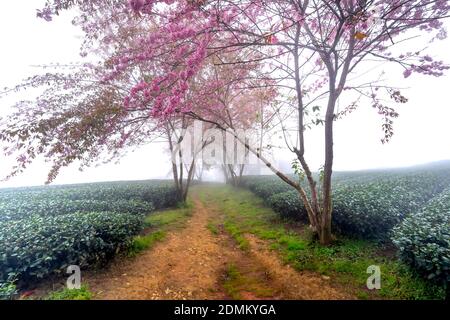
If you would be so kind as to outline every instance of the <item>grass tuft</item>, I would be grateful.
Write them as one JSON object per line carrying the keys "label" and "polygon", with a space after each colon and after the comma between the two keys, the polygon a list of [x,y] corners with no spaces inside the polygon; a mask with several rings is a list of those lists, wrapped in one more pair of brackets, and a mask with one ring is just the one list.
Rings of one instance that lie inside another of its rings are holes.
{"label": "grass tuft", "polygon": [[207,225],[207,229],[214,235],[218,235],[220,232],[219,227],[217,226],[218,225],[212,222],[209,222]]}
{"label": "grass tuft", "polygon": [[250,246],[250,245],[247,239],[245,238],[244,233],[239,227],[238,225],[230,221],[225,221],[224,226],[225,230],[229,233],[236,242],[238,246],[240,249],[245,251],[249,250]]}
{"label": "grass tuft", "polygon": [[140,253],[153,247],[158,242],[163,240],[166,236],[168,231],[170,230],[183,228],[186,224],[187,219],[192,215],[193,204],[189,201],[184,204],[179,204],[176,209],[164,210],[150,214],[145,220],[145,227],[151,229],[147,234],[134,237],[130,245],[128,252],[128,256],[135,256]]}
{"label": "grass tuft", "polygon": [[130,256],[134,256],[146,250],[152,248],[155,243],[164,239],[166,235],[165,231],[160,230],[146,235],[144,236],[136,236],[133,240],[131,244],[128,252]]}
{"label": "grass tuft", "polygon": [[270,288],[264,285],[260,278],[256,278],[248,274],[242,274],[238,267],[234,263],[230,263],[227,267],[225,274],[225,280],[223,286],[226,292],[232,299],[237,300],[243,299],[242,294],[243,292],[252,293],[257,297],[265,298],[273,296],[273,290]]}
{"label": "grass tuft", "polygon": [[71,289],[65,288],[61,290],[53,292],[52,293],[48,295],[47,300],[91,300],[92,298],[92,294],[89,289],[88,286],[84,285],[79,289]]}

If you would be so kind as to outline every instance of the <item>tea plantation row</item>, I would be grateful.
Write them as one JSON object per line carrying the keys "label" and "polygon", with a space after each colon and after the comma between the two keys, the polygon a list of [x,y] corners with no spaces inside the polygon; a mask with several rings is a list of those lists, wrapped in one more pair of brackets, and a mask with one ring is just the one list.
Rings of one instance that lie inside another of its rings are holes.
{"label": "tea plantation row", "polygon": [[[398,248],[402,259],[416,268],[427,277],[446,282],[450,282],[450,165],[449,167],[380,172],[338,173],[333,186],[333,232],[347,236],[373,240],[394,241]],[[308,222],[307,213],[296,191],[274,176],[248,176],[243,179],[244,186],[263,198],[268,205],[285,218]]]}
{"label": "tea plantation row", "polygon": [[80,185],[10,189],[0,190],[0,283],[12,280],[29,280],[38,279],[63,270],[69,265],[85,266],[104,262],[124,247],[128,245],[133,236],[142,230],[145,216],[154,210],[176,205],[178,201],[174,188],[167,181],[145,181],[137,182],[101,183]]}

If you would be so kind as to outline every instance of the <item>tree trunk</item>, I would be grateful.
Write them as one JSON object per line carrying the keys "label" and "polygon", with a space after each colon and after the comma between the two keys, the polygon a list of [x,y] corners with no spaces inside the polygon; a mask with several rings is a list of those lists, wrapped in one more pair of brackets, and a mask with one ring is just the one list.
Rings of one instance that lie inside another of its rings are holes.
{"label": "tree trunk", "polygon": [[174,146],[171,135],[171,132],[168,125],[166,125],[166,132],[168,137],[169,147],[171,154],[172,167],[173,177],[175,187],[177,195],[177,196],[180,200],[182,197],[182,185],[179,184],[178,170],[176,158],[176,153],[174,150]]}
{"label": "tree trunk", "polygon": [[330,69],[330,89],[329,98],[325,120],[325,162],[324,166],[322,187],[323,199],[321,217],[320,222],[321,220],[320,233],[320,243],[323,245],[327,245],[331,243],[332,239],[331,229],[332,211],[332,178],[334,154],[334,150],[333,146],[334,142],[333,136],[334,112],[338,95],[335,88],[336,75]]}
{"label": "tree trunk", "polygon": [[323,212],[322,215],[322,220],[323,220],[318,231],[320,244],[325,245],[330,245],[333,240],[332,232],[331,227],[331,216],[332,215],[327,212]]}
{"label": "tree trunk", "polygon": [[183,203],[185,203],[187,199],[188,194],[191,182],[192,182],[194,172],[195,164],[195,158],[194,158],[191,163],[188,173],[188,175],[184,192],[182,197]]}
{"label": "tree trunk", "polygon": [[235,171],[234,170],[234,166],[230,164],[228,164],[228,168],[231,178],[232,185],[236,187],[238,184],[238,179]]}
{"label": "tree trunk", "polygon": [[239,169],[239,173],[237,177],[236,187],[237,186],[241,186],[242,179],[245,168],[245,164],[241,164],[243,165],[240,165]]}
{"label": "tree trunk", "polygon": [[225,183],[228,184],[229,184],[230,179],[228,173],[228,169],[226,165],[224,164],[223,163],[222,168],[224,175]]}
{"label": "tree trunk", "polygon": [[332,188],[331,184],[332,178],[333,152],[333,119],[328,116],[326,121],[325,136],[325,163],[324,167],[322,191],[323,195],[323,199],[321,216],[319,220],[320,222],[320,233],[319,235],[321,245],[327,245],[331,243],[332,239],[331,229],[332,211]]}

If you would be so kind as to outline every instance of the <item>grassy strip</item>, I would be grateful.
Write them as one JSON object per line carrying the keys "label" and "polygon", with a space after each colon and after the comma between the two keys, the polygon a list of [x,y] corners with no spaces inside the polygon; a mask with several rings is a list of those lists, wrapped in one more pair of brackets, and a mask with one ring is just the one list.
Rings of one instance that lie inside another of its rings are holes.
{"label": "grassy strip", "polygon": [[226,278],[224,284],[223,284],[225,289],[227,293],[232,299],[237,300],[241,299],[240,290],[242,280],[242,276],[235,265],[231,264],[227,266],[226,274]]}
{"label": "grassy strip", "polygon": [[159,230],[161,231],[156,231],[148,234],[144,236],[136,236],[133,240],[128,252],[130,256],[133,256],[148,249],[152,247],[155,243],[164,239],[166,235],[165,231]]}
{"label": "grassy strip", "polygon": [[243,274],[234,263],[230,263],[227,267],[225,276],[225,280],[223,284],[224,288],[226,292],[231,298],[235,300],[239,300],[243,299],[242,294],[243,292],[254,293],[258,298],[267,297],[271,297],[273,293],[272,289],[264,286],[260,279],[256,279],[247,275]]}
{"label": "grassy strip", "polygon": [[[245,238],[246,233],[254,235],[269,242],[272,249],[279,252],[284,261],[300,271],[305,270],[316,272],[331,277],[341,285],[346,287],[360,299],[443,299],[446,293],[440,288],[433,285],[421,278],[395,258],[384,255],[375,243],[365,241],[341,238],[333,246],[325,247],[321,246],[314,241],[310,231],[304,226],[292,231],[292,224],[280,220],[279,216],[269,208],[265,207],[262,200],[246,190],[233,188],[228,186],[197,187],[202,200],[213,205],[218,205],[224,214],[225,228],[233,237],[242,249],[248,249],[248,242]],[[381,270],[381,289],[369,291],[366,287],[366,282],[368,277],[367,268],[373,265],[379,266]]]}
{"label": "grassy strip", "polygon": [[231,219],[226,219],[224,226],[225,230],[229,233],[236,242],[239,248],[245,251],[249,250],[250,246],[248,241],[245,237],[243,230],[240,228],[239,224],[234,223]]}
{"label": "grassy strip", "polygon": [[175,209],[159,211],[151,214],[145,219],[145,227],[151,229],[151,231],[145,235],[136,236],[131,243],[128,253],[130,256],[134,256],[142,252],[151,248],[156,243],[164,239],[168,231],[183,228],[187,220],[192,214],[193,203],[189,202]]}

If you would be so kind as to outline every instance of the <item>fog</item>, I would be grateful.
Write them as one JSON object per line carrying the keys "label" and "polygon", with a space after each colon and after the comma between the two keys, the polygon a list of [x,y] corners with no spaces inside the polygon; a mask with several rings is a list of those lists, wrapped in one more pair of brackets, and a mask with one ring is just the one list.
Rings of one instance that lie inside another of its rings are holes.
{"label": "fog", "polygon": [[[335,136],[335,163],[334,167],[337,171],[407,166],[446,159],[450,159],[450,110],[449,106],[450,96],[449,84],[450,75],[438,78],[415,75],[405,80],[398,69],[384,69],[393,83],[398,83],[410,89],[403,92],[410,101],[399,108],[400,118],[395,121],[395,134],[391,142],[383,145],[380,141],[381,135],[381,120],[370,106],[362,106],[352,114],[336,123]],[[71,25],[71,13],[65,13],[55,19],[51,23],[35,18],[36,10],[44,1],[3,1],[0,5],[0,34],[2,46],[0,53],[0,88],[12,86],[19,83],[22,79],[39,71],[36,65],[52,63],[67,63],[80,61],[79,48],[81,41],[81,33]],[[155,143],[131,152],[118,163],[105,164],[80,172],[76,164],[64,169],[54,183],[59,184],[119,180],[132,180],[158,178],[170,178],[170,158],[163,143]],[[49,167],[42,159],[38,159],[25,173],[6,182],[0,182],[0,187],[40,185],[45,182]],[[323,128],[317,128],[306,133],[306,157],[314,169],[320,168],[323,161]],[[444,59],[450,51],[450,39],[429,44],[431,56]],[[284,168],[288,168],[293,156],[288,150],[276,149],[274,156],[278,165]],[[10,110],[9,106],[17,99],[27,99],[31,93],[24,92],[19,96],[0,99],[0,116],[7,114]],[[0,177],[6,176],[15,159],[2,158],[0,162]],[[205,174],[206,180],[215,180],[222,179],[220,171],[214,170]],[[262,169],[260,173],[268,173],[267,169]]]}

